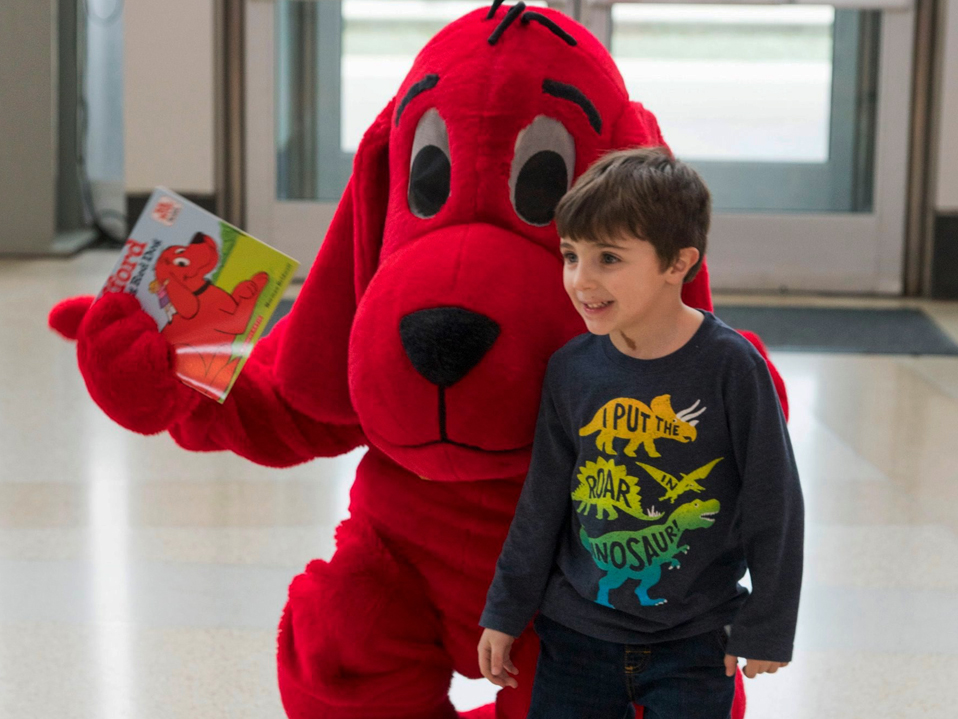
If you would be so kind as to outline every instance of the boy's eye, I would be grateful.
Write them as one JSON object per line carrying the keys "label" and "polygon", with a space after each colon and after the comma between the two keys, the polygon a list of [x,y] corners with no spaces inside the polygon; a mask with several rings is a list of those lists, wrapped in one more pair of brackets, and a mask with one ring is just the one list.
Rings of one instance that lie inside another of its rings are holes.
{"label": "boy's eye", "polygon": [[575,254],[570,252],[563,253],[564,260],[568,263],[572,263],[576,262],[577,258]]}
{"label": "boy's eye", "polygon": [[602,262],[606,264],[611,264],[616,263],[620,261],[618,257],[614,255],[607,253],[603,253],[602,258]]}

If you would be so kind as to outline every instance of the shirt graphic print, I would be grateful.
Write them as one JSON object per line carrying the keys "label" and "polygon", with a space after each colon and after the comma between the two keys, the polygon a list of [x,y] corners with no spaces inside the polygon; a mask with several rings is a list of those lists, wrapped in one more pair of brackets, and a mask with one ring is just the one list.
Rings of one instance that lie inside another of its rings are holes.
{"label": "shirt graphic print", "polygon": [[665,491],[658,499],[660,509],[653,504],[644,509],[639,477],[629,475],[629,464],[617,464],[616,440],[623,441],[622,454],[635,458],[640,446],[650,458],[662,458],[655,441],[671,440],[684,443],[694,442],[697,436],[696,426],[708,407],[699,408],[700,400],[677,414],[672,408],[670,395],[659,395],[647,405],[630,397],[613,399],[601,407],[590,422],[578,432],[583,437],[597,433],[595,441],[597,450],[606,455],[585,463],[578,471],[579,487],[573,491],[572,498],[576,511],[586,517],[594,507],[596,520],[618,518],[620,511],[635,518],[635,529],[612,531],[590,536],[583,523],[579,532],[582,544],[605,575],[599,580],[596,602],[610,608],[609,592],[629,581],[637,582],[634,592],[643,607],[666,604],[668,598],[654,598],[648,593],[661,579],[663,569],[682,569],[679,556],[690,552],[690,547],[681,540],[687,532],[710,528],[722,506],[717,499],[682,501],[706,490],[702,484],[721,457],[677,477],[648,463],[633,461],[650,485],[649,497]]}

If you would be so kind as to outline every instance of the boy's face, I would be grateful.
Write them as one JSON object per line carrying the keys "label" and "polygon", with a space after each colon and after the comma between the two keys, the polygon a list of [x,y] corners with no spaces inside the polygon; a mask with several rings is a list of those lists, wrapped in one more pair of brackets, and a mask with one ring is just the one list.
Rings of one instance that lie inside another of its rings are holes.
{"label": "boy's face", "polygon": [[684,251],[679,261],[664,270],[652,243],[636,238],[624,237],[618,239],[596,242],[562,240],[560,247],[564,260],[564,286],[575,307],[585,321],[588,331],[598,335],[641,327],[658,310],[669,307],[667,302],[680,292],[684,276],[689,268],[689,255]]}

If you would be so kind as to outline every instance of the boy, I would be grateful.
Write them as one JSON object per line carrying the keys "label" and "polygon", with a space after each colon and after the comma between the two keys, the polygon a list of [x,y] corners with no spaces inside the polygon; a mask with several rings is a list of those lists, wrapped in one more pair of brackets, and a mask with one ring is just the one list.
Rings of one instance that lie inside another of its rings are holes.
{"label": "boy", "polygon": [[[509,648],[538,610],[534,626],[542,642],[528,719],[620,719],[633,716],[632,702],[646,706],[648,719],[725,719],[730,716],[737,658],[746,658],[746,677],[783,668],[791,659],[802,572],[803,500],[785,421],[765,360],[749,342],[711,314],[684,305],[681,287],[695,276],[704,254],[710,218],[710,195],[695,171],[658,149],[611,152],[587,170],[556,208],[556,219],[564,261],[564,285],[590,332],[575,338],[553,356],[547,369],[530,468],[479,624],[485,628],[478,649],[483,676],[499,686],[518,686]],[[753,585],[751,593],[737,583],[749,568]]]}

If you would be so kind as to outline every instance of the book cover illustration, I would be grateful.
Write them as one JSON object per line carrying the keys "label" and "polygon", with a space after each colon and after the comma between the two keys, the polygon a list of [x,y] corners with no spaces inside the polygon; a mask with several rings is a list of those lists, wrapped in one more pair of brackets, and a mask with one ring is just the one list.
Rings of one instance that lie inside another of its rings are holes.
{"label": "book cover illustration", "polygon": [[135,295],[143,309],[156,320],[160,332],[175,348],[175,371],[183,382],[222,404],[293,277],[299,263],[165,188],[156,188],[137,221],[101,294],[108,292],[125,292]]}

